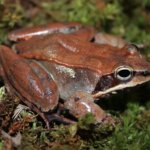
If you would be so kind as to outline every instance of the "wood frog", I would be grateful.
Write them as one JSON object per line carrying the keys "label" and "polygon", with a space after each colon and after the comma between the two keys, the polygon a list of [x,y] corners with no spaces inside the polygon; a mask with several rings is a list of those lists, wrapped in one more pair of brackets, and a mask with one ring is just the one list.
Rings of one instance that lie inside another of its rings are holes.
{"label": "wood frog", "polygon": [[99,106],[94,103],[94,99],[112,94],[123,89],[134,87],[150,80],[150,63],[143,59],[135,45],[127,44],[123,39],[110,35],[100,33],[96,33],[95,29],[91,26],[85,26],[79,23],[70,22],[66,23],[57,23],[40,26],[16,30],[11,32],[8,36],[9,39],[18,43],[14,47],[16,53],[9,48],[3,45],[0,46],[0,75],[3,79],[8,90],[12,91],[26,104],[40,115],[46,123],[48,130],[50,127],[49,122],[53,120],[58,120],[67,123],[74,123],[74,121],[59,116],[60,112],[56,110],[63,107],[58,104],[61,98],[64,102],[63,109],[68,109],[70,113],[77,118],[88,112],[93,113],[95,120],[95,124],[110,122],[116,123],[117,121],[106,114]]}

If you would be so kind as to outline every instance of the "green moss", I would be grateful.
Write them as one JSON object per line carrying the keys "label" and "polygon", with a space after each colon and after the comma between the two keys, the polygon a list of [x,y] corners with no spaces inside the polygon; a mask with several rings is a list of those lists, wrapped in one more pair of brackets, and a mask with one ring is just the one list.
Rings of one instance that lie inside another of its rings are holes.
{"label": "green moss", "polygon": [[0,143],[0,150],[1,150],[4,142],[4,141],[3,139]]}
{"label": "green moss", "polygon": [[[8,32],[14,29],[42,24],[49,22],[72,21],[80,22],[86,24],[93,25],[98,30],[103,32],[121,36],[128,41],[137,44],[142,44],[147,43],[147,46],[143,49],[141,49],[141,53],[146,57],[150,52],[150,27],[149,29],[150,21],[150,0],[128,0],[124,1],[120,0],[116,0],[112,1],[108,0],[105,1],[101,0],[54,0],[50,1],[44,0],[42,2],[36,1],[21,1],[15,0],[13,3],[2,0],[0,2],[0,44],[4,44],[9,45],[5,39]],[[92,150],[96,149],[103,150],[150,150],[150,144],[149,140],[150,136],[150,110],[149,112],[150,105],[149,98],[150,83],[144,86],[135,90],[114,96],[108,100],[99,103],[100,106],[112,114],[114,118],[121,119],[124,121],[124,127],[117,125],[115,132],[104,133],[112,126],[105,127],[101,133],[96,133],[90,130],[85,131],[84,129],[89,129],[89,124],[93,122],[93,117],[89,114],[83,119],[79,120],[78,127],[76,124],[68,125],[59,125],[53,124],[51,132],[44,129],[41,122],[33,122],[33,126],[26,127],[25,131],[22,131],[24,140],[23,140],[21,145],[18,149],[40,149],[46,149],[47,147],[55,149],[59,149],[63,148],[68,149],[74,148],[83,150],[88,149]]]}

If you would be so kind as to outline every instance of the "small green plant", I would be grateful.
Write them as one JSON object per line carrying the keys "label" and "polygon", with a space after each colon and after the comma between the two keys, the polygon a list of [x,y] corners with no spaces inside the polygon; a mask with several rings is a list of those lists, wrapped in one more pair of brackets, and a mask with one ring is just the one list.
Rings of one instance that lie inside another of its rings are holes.
{"label": "small green plant", "polygon": [[1,87],[0,90],[0,101],[5,99],[6,98],[5,91],[5,87]]}
{"label": "small green plant", "polygon": [[0,143],[0,150],[1,150],[3,146],[4,141],[3,139]]}
{"label": "small green plant", "polygon": [[82,129],[84,129],[89,130],[90,128],[90,124],[94,123],[94,115],[93,117],[92,113],[88,113],[82,118],[81,116],[78,121],[78,126]]}

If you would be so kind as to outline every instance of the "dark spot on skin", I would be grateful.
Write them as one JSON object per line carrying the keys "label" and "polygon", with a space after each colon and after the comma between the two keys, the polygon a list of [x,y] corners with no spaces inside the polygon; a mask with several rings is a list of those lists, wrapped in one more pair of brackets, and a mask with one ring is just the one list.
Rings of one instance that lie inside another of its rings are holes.
{"label": "dark spot on skin", "polygon": [[21,49],[18,49],[17,52],[17,54],[21,53]]}
{"label": "dark spot on skin", "polygon": [[43,83],[45,80],[51,83],[53,82],[52,78],[48,75],[47,75],[43,78],[39,77],[40,80],[42,84],[43,84]]}
{"label": "dark spot on skin", "polygon": [[50,75],[47,75],[46,78],[49,82],[52,82],[53,81]]}
{"label": "dark spot on skin", "polygon": [[79,97],[75,97],[74,100],[76,102],[80,100],[80,98]]}
{"label": "dark spot on skin", "polygon": [[94,42],[95,40],[94,36],[90,41],[90,42]]}

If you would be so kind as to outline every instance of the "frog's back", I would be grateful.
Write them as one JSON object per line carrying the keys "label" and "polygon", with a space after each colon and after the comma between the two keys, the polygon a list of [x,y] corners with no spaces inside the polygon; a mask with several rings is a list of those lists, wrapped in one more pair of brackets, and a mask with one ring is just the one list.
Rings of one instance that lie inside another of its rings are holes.
{"label": "frog's back", "polygon": [[67,67],[88,69],[96,72],[100,74],[104,74],[108,72],[107,69],[107,65],[114,63],[116,62],[111,60],[114,59],[114,50],[117,53],[118,48],[106,44],[102,44],[87,42],[82,41],[78,38],[72,35],[71,35],[59,33],[58,34],[54,34],[38,37],[34,37],[30,39],[27,41],[23,41],[17,44],[16,45],[16,49],[18,53],[22,56],[26,58],[33,58],[39,60],[46,60],[57,63],[57,64],[66,66]]}

